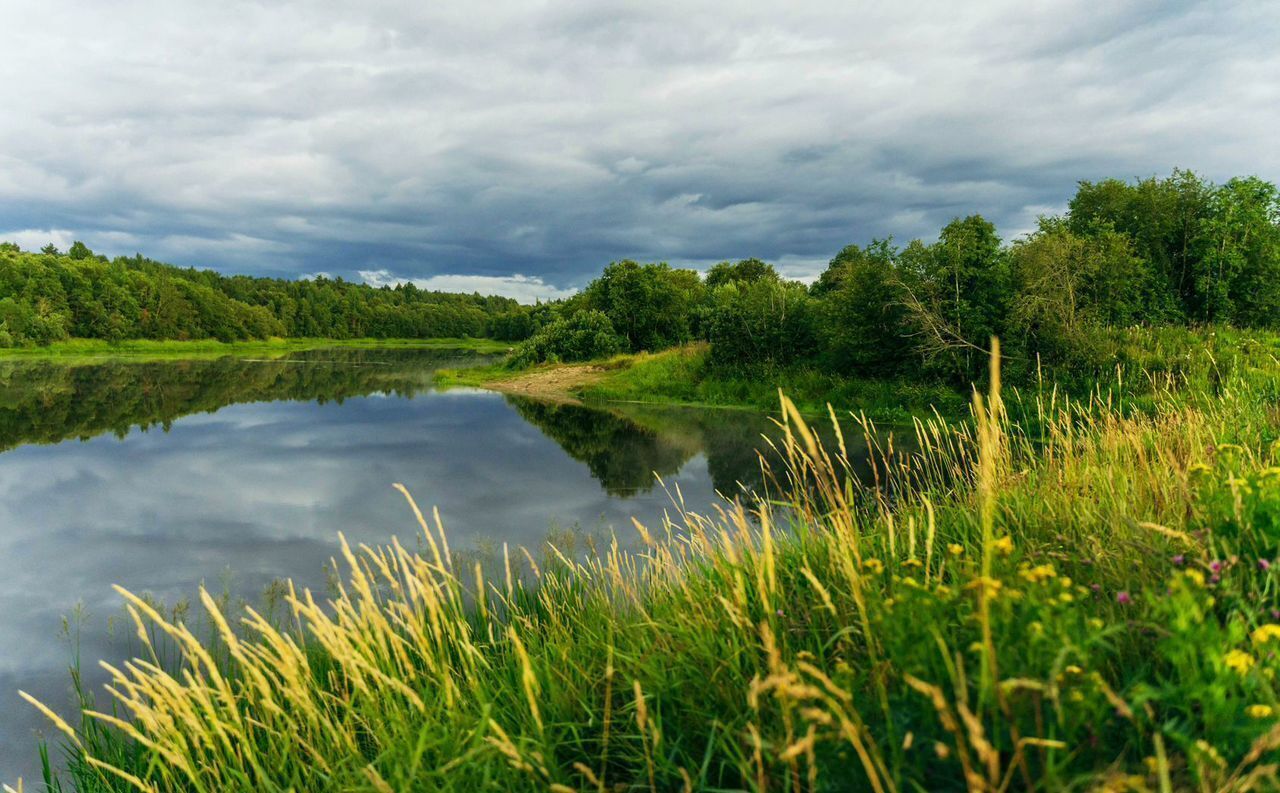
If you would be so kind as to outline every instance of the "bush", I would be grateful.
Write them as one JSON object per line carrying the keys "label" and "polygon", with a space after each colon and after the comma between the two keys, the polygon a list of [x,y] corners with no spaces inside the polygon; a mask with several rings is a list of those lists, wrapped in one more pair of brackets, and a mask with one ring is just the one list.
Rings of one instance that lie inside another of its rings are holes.
{"label": "bush", "polygon": [[544,327],[517,347],[508,362],[511,367],[521,367],[544,362],[577,361],[610,356],[622,351],[623,341],[615,331],[612,323],[603,312],[596,310],[577,311],[567,318],[559,318]]}

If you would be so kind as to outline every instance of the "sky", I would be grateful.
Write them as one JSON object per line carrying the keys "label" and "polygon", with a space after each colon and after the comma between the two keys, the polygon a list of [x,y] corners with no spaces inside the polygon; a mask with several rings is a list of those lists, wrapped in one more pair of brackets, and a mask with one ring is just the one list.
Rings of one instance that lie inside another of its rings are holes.
{"label": "sky", "polygon": [[842,246],[883,237],[932,239],[951,218],[981,212],[1010,240],[1030,230],[1040,214],[1061,212],[1079,179],[1163,175],[1184,166],[1218,182],[1243,173],[1280,180],[1280,3],[1135,1],[829,2],[556,2],[249,2],[0,0],[0,238],[31,248],[82,240],[100,254],[142,254],[186,266],[291,278],[321,273],[378,284],[412,280],[424,287],[507,294],[527,301],[568,295],[613,261],[628,258],[702,268],[723,259],[764,258],[792,278],[813,278]]}

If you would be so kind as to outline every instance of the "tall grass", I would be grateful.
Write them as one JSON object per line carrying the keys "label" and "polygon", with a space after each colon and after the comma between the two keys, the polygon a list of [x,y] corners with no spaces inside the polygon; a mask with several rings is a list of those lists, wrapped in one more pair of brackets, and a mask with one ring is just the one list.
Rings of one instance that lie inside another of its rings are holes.
{"label": "tall grass", "polygon": [[201,592],[218,637],[201,641],[192,629],[121,589],[144,648],[163,636],[181,650],[178,663],[162,663],[158,649],[109,672],[111,704],[72,726],[52,717],[65,737],[78,789],[183,791],[620,790],[1243,790],[1275,788],[1280,734],[1275,676],[1280,646],[1277,557],[1280,552],[1280,368],[1266,350],[1252,357],[1152,375],[1135,400],[1108,388],[1081,400],[1061,398],[1052,387],[1003,393],[996,368],[969,421],[917,420],[911,453],[862,422],[876,453],[871,477],[856,478],[833,412],[834,442],[824,445],[790,400],[782,396],[778,454],[762,457],[770,484],[756,504],[720,504],[701,514],[685,507],[676,488],[671,517],[661,526],[637,526],[638,551],[618,540],[598,553],[578,555],[550,546],[492,570],[450,552],[445,531],[410,502],[425,550],[341,546],[346,572],[335,598],[290,590],[287,626],[249,610],[235,618]]}

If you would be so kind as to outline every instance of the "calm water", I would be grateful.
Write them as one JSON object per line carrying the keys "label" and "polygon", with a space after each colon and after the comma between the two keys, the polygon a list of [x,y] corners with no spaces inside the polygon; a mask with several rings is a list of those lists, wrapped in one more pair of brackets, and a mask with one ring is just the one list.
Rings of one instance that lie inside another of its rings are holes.
{"label": "calm water", "polygon": [[417,526],[392,482],[403,482],[423,506],[438,506],[454,547],[537,544],[556,528],[609,529],[630,537],[633,514],[652,526],[671,505],[653,472],[680,488],[689,506],[703,509],[716,496],[759,481],[756,450],[768,420],[740,411],[623,408],[600,410],[543,404],[480,391],[432,389],[433,370],[481,361],[455,352],[311,351],[272,361],[237,359],[80,365],[0,362],[0,733],[0,781],[34,780],[35,730],[46,730],[43,719],[16,696],[20,688],[68,711],[71,643],[61,630],[62,618],[82,606],[80,646],[89,678],[97,686],[96,660],[121,656],[120,601],[110,588],[116,583],[174,604],[202,583],[252,600],[281,576],[320,590],[340,530],[354,543],[414,537]]}

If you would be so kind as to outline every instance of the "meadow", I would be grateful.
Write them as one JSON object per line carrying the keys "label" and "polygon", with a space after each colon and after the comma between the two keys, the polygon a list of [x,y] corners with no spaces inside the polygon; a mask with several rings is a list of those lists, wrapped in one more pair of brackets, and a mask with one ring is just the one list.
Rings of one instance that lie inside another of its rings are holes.
{"label": "meadow", "polygon": [[447,532],[404,493],[421,529],[420,548],[341,546],[342,582],[332,598],[288,588],[286,617],[236,611],[202,591],[203,616],[164,614],[146,599],[121,590],[139,637],[139,659],[115,669],[109,693],[88,693],[78,723],[52,718],[77,790],[103,790],[754,790],[1243,790],[1275,788],[1280,744],[1278,550],[1280,530],[1280,338],[1263,333],[1181,329],[1132,335],[1132,363],[1087,391],[1065,391],[1049,382],[1004,389],[996,357],[986,387],[975,391],[969,416],[920,418],[907,430],[915,444],[880,441],[871,476],[854,476],[837,427],[826,445],[789,398],[781,396],[779,453],[762,459],[766,484],[757,502],[686,505],[675,490],[670,520],[589,550],[564,546],[504,550],[495,565],[450,550]]}

